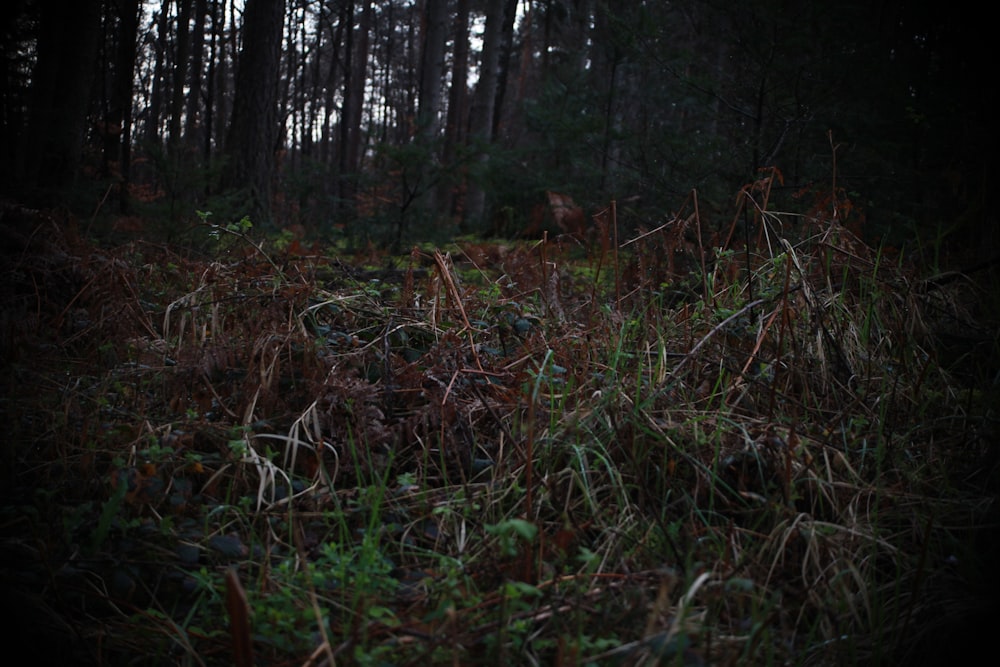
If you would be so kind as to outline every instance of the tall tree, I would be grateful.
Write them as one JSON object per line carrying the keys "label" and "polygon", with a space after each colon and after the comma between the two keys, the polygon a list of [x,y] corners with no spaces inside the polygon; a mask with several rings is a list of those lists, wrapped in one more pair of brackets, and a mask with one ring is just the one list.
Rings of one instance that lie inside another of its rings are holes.
{"label": "tall tree", "polygon": [[448,0],[426,0],[424,11],[424,29],[422,37],[423,46],[421,59],[419,101],[417,124],[417,132],[426,138],[434,138],[439,125],[438,118],[441,112],[442,100],[442,79],[444,70],[445,50],[447,35],[446,25],[448,16]]}
{"label": "tall tree", "polygon": [[514,26],[517,10],[518,0],[507,0],[504,12],[504,17],[498,66],[497,92],[494,104],[493,119],[491,130],[491,140],[497,141],[503,118],[503,108],[509,73],[509,69],[513,47]]}
{"label": "tall tree", "polygon": [[[465,138],[468,104],[469,30],[470,0],[458,0],[454,27],[454,51],[452,61],[451,79],[442,153],[442,162],[446,165],[452,165],[458,157],[458,150]],[[464,206],[464,184],[460,182],[455,183],[443,182],[440,200],[447,206],[447,214],[460,222]]]}
{"label": "tall tree", "polygon": [[243,37],[238,64],[233,112],[226,143],[226,150],[230,161],[224,183],[229,189],[248,190],[250,200],[248,213],[261,222],[270,221],[271,183],[278,129],[277,114],[279,74],[285,2],[281,0],[247,0],[244,11]]}
{"label": "tall tree", "polygon": [[153,13],[152,21],[156,26],[156,32],[153,41],[153,49],[154,53],[151,77],[149,84],[149,100],[144,116],[143,138],[150,147],[161,143],[161,120],[165,82],[165,73],[169,40],[169,32],[170,0],[164,0],[158,11]]}
{"label": "tall tree", "polygon": [[[444,99],[442,85],[445,68],[445,55],[447,38],[448,0],[424,0],[422,43],[416,127],[417,140],[416,147],[424,153],[423,158],[429,167],[440,162],[437,141],[441,127],[441,113]],[[429,175],[430,168],[419,171],[420,179],[411,185],[419,201],[419,210],[436,216],[439,204],[437,188],[432,186],[422,177]]]}
{"label": "tall tree", "polygon": [[26,186],[58,191],[74,184],[79,169],[87,126],[87,117],[99,43],[102,0],[48,0],[42,3],[37,48],[38,57],[32,80],[31,117],[24,144],[27,161],[24,173]]}
{"label": "tall tree", "polygon": [[[191,47],[191,33],[190,28],[193,0],[176,0],[178,7],[175,35],[176,34],[174,66],[172,77],[169,129],[168,128],[171,158],[176,161],[179,157],[176,153],[180,150],[182,134],[182,122],[185,99],[185,94]],[[192,96],[197,97],[199,91],[193,91]]]}
{"label": "tall tree", "polygon": [[139,0],[122,0],[118,4],[120,14],[118,22],[119,29],[114,80],[109,111],[105,119],[106,127],[116,130],[114,151],[118,157],[121,181],[119,185],[119,209],[124,214],[130,213],[129,187],[131,180],[131,156],[132,140],[131,136],[137,32],[140,7]]}
{"label": "tall tree", "polygon": [[203,74],[205,49],[205,28],[208,12],[208,0],[195,0],[193,28],[191,43],[190,88],[187,98],[187,108],[185,114],[185,141],[190,147],[194,148],[198,146],[200,134],[203,130],[202,125],[203,119],[200,112],[205,98]]}
{"label": "tall tree", "polygon": [[615,179],[616,165],[620,160],[619,148],[615,138],[620,132],[622,117],[619,107],[619,90],[620,68],[623,58],[622,50],[617,43],[609,10],[606,6],[601,6],[594,13],[590,54],[589,78],[592,91],[597,95],[602,96],[603,134],[601,149],[601,181],[600,190],[614,195],[617,184]]}
{"label": "tall tree", "polygon": [[[359,23],[354,31],[349,30],[347,73],[341,119],[341,202],[350,217],[356,215],[356,199],[358,184],[361,153],[362,121],[365,85],[367,81],[367,73],[369,50],[369,35],[371,30],[373,15],[373,8],[371,0],[364,0]],[[348,9],[351,23],[353,23],[353,1]]]}
{"label": "tall tree", "polygon": [[217,87],[217,64],[220,60],[219,53],[224,43],[221,33],[224,23],[224,6],[220,6],[220,0],[211,0],[210,14],[211,28],[208,50],[208,65],[206,75],[205,92],[206,104],[205,102],[202,154],[203,163],[207,166],[211,161],[215,127],[215,116],[217,109],[216,91]]}
{"label": "tall tree", "polygon": [[[491,138],[496,95],[505,0],[487,0],[486,20],[480,64],[479,78],[475,92],[470,121],[470,140],[478,154],[478,167],[480,182],[488,167],[489,155],[487,148]],[[486,195],[482,183],[473,179],[469,187],[467,223],[476,229],[482,229],[485,223],[486,207]]]}
{"label": "tall tree", "polygon": [[16,0],[0,4],[0,52],[4,56],[0,61],[2,72],[0,76],[0,143],[0,151],[9,158],[0,162],[0,191],[16,190],[23,186],[24,152],[21,143],[27,122],[31,64],[32,60],[28,50],[22,47],[28,40],[26,26],[33,22],[33,12],[28,12],[25,0]]}
{"label": "tall tree", "polygon": [[[320,162],[335,168],[336,164],[334,157],[334,142],[335,136],[332,130],[335,108],[335,96],[343,71],[342,54],[342,42],[347,22],[344,17],[346,11],[344,2],[341,5],[335,27],[331,19],[334,11],[333,7],[323,7],[320,12],[319,23],[321,28],[325,27],[327,31],[333,33],[330,41],[329,54],[325,57],[328,61],[326,68],[326,75],[323,87],[324,92],[322,102],[323,119],[321,125],[320,148]],[[319,53],[316,59],[320,59]]]}

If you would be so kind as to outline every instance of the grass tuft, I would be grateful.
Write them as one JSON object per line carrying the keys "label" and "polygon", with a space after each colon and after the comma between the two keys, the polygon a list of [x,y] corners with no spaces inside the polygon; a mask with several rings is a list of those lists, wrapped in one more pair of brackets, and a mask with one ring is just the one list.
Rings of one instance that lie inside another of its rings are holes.
{"label": "grass tuft", "polygon": [[829,213],[773,210],[772,173],[740,193],[749,204],[725,235],[706,230],[693,193],[675,218],[621,240],[613,205],[600,221],[603,236],[584,243],[475,243],[361,263],[339,255],[268,254],[244,226],[233,227],[208,255],[143,241],[102,249],[40,218],[27,250],[7,257],[3,286],[5,393],[4,585],[26,637],[47,640],[52,652],[81,663],[276,664],[915,664],[957,627],[984,614],[995,548],[996,412],[1000,349],[996,312],[981,308],[997,268],[926,275],[887,248],[869,247]]}

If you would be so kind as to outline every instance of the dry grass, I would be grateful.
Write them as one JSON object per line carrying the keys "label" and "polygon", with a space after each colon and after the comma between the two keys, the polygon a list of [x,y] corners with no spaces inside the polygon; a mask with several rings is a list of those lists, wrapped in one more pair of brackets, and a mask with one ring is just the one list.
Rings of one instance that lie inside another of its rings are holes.
{"label": "dry grass", "polygon": [[598,219],[604,238],[531,244],[468,243],[369,262],[251,247],[242,228],[218,229],[209,255],[141,242],[100,249],[40,213],[8,208],[2,349],[5,362],[5,583],[25,634],[48,642],[38,650],[92,663],[223,664],[295,664],[889,664],[914,660],[919,638],[984,613],[973,594],[996,489],[997,321],[984,288],[993,272],[928,277],[902,259],[869,247],[829,215],[772,212],[768,178],[747,188],[749,243],[735,243],[742,217],[717,235],[708,234],[693,197],[673,221],[617,243],[613,209]]}

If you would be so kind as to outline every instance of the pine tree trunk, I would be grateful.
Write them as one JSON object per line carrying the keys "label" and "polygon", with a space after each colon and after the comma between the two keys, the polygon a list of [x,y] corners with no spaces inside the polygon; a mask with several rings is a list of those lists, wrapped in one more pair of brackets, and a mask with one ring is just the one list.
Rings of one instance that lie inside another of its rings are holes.
{"label": "pine tree trunk", "polygon": [[285,2],[281,0],[247,0],[244,12],[243,42],[237,66],[237,74],[233,113],[226,144],[230,162],[225,184],[231,189],[248,191],[249,199],[244,214],[249,214],[254,222],[266,224],[270,222],[271,184],[278,128],[277,119],[278,84]]}
{"label": "pine tree trunk", "polygon": [[[480,76],[475,93],[470,123],[470,141],[480,147],[476,167],[480,181],[488,167],[489,156],[485,145],[489,143],[493,124],[493,114],[497,90],[498,67],[504,15],[504,0],[489,0],[487,7],[487,16],[483,42]],[[473,229],[484,229],[486,220],[486,194],[481,185],[475,178],[470,183],[468,201],[467,222]]]}
{"label": "pine tree trunk", "polygon": [[359,24],[356,31],[357,43],[350,37],[348,45],[349,59],[348,66],[349,76],[345,82],[345,93],[341,126],[341,203],[351,217],[356,216],[358,177],[358,172],[360,165],[362,128],[361,127],[369,48],[369,36],[373,15],[372,3],[368,0],[364,0]]}
{"label": "pine tree trunk", "polygon": [[91,97],[91,87],[98,50],[102,4],[101,0],[55,0],[48,3],[43,13],[38,44],[38,59],[33,78],[34,89],[31,102],[31,119],[25,147],[27,156],[26,183],[29,187],[36,186],[44,190],[61,190],[73,185],[79,168],[87,125],[87,112]]}

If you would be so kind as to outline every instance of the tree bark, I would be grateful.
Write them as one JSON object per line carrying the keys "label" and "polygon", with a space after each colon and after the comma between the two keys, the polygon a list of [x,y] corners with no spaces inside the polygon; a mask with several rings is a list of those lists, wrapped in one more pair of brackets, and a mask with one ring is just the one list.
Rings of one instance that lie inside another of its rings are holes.
{"label": "tree bark", "polygon": [[[217,111],[216,85],[218,54],[223,43],[223,38],[221,34],[224,23],[224,7],[219,7],[219,0],[211,0],[211,30],[208,51],[208,65],[206,75],[206,83],[202,155],[203,162],[207,167],[211,164],[213,143],[215,127],[215,115]],[[206,192],[210,189],[206,186]]]}
{"label": "tree bark", "polygon": [[198,149],[200,134],[204,131],[202,118],[200,112],[202,107],[203,91],[203,76],[205,45],[205,25],[208,14],[208,0],[195,0],[193,31],[191,43],[190,90],[187,96],[187,107],[185,115],[185,143],[193,149]]}
{"label": "tree bark", "polygon": [[[488,4],[481,59],[480,77],[476,88],[470,122],[470,139],[477,153],[477,170],[481,178],[488,167],[489,155],[486,148],[490,141],[497,88],[498,66],[504,14],[504,0],[489,0]],[[468,214],[465,221],[475,229],[485,228],[486,206],[485,190],[475,177],[470,183],[468,201]]]}
{"label": "tree bark", "polygon": [[321,12],[320,24],[326,26],[326,30],[333,30],[333,34],[331,42],[331,55],[324,84],[323,113],[322,127],[320,142],[320,161],[332,168],[336,167],[334,144],[335,135],[332,130],[332,126],[335,108],[335,94],[338,87],[343,66],[341,55],[345,29],[345,10],[342,6],[334,29],[331,19],[332,9]]}
{"label": "tree bark", "polygon": [[176,18],[176,32],[174,66],[172,78],[169,131],[169,147],[170,157],[177,167],[178,153],[181,147],[182,121],[185,98],[185,87],[190,57],[191,42],[190,21],[193,0],[177,0],[178,6],[178,14]]}
{"label": "tree bark", "polygon": [[[465,140],[468,102],[468,77],[470,0],[458,0],[456,14],[451,83],[442,151],[442,162],[447,166],[452,166],[458,156],[458,149]],[[447,207],[449,215],[460,222],[464,211],[464,179],[458,178],[443,183],[440,201]]]}
{"label": "tree bark", "polygon": [[247,213],[258,223],[270,223],[271,183],[278,129],[277,112],[279,73],[285,1],[281,0],[247,0],[244,12],[243,40],[237,67],[237,74],[233,113],[226,144],[230,162],[225,184],[231,189],[248,191],[249,197]]}
{"label": "tree bark", "polygon": [[160,144],[160,130],[161,110],[163,102],[164,74],[168,27],[168,21],[170,0],[165,0],[161,5],[158,15],[154,15],[154,19],[157,29],[154,44],[154,60],[148,107],[146,111],[143,136],[148,146],[156,146]]}
{"label": "tree bark", "polygon": [[102,6],[101,0],[48,0],[41,9],[42,20],[38,43],[38,58],[33,77],[34,90],[31,102],[31,118],[26,141],[26,185],[46,190],[62,190],[73,185],[79,169],[87,126],[87,115],[99,43]]}
{"label": "tree bark", "polygon": [[439,117],[442,101],[442,77],[444,70],[444,58],[447,35],[446,25],[448,13],[448,0],[426,0],[424,19],[424,28],[421,62],[417,133],[427,139],[435,138],[439,124]]}
{"label": "tree bark", "polygon": [[116,57],[115,75],[111,107],[106,123],[119,130],[115,147],[119,164],[120,181],[118,194],[120,212],[126,215],[130,213],[129,186],[131,182],[132,112],[136,55],[136,45],[139,14],[139,0],[122,0],[120,7],[118,49]]}
{"label": "tree bark", "polygon": [[348,45],[349,60],[347,68],[349,75],[345,83],[345,93],[341,123],[341,202],[352,218],[356,214],[356,202],[361,150],[361,127],[369,48],[369,36],[373,14],[372,1],[364,0],[360,23],[357,29],[357,43]]}
{"label": "tree bark", "polygon": [[503,120],[503,106],[506,94],[507,83],[509,76],[509,68],[513,46],[514,25],[518,0],[507,0],[504,12],[504,19],[501,38],[501,44],[498,65],[498,75],[496,95],[494,106],[491,130],[491,137],[494,142],[498,141]]}

